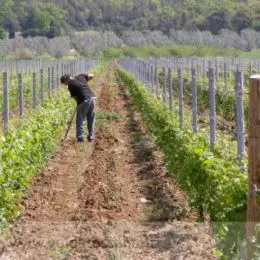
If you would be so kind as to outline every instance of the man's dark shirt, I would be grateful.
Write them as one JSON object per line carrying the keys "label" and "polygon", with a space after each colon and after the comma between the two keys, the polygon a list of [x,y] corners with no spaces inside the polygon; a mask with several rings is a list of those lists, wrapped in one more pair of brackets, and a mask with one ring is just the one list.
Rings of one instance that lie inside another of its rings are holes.
{"label": "man's dark shirt", "polygon": [[74,78],[69,80],[68,84],[68,88],[72,98],[73,96],[76,100],[78,105],[82,103],[87,99],[90,97],[95,97],[95,95],[89,86],[87,80],[88,82],[88,75],[86,74],[82,74],[78,75]]}

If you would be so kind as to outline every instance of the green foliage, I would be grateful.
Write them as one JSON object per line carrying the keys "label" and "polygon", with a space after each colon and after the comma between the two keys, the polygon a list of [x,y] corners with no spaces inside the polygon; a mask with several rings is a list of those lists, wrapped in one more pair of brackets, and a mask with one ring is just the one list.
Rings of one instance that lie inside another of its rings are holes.
{"label": "green foliage", "polygon": [[133,47],[125,46],[121,48],[122,51],[124,56],[133,57],[146,57],[153,56],[151,57],[174,56],[195,56],[199,57],[210,56],[230,56],[235,57],[239,56],[243,54],[245,55],[243,51],[233,49],[223,48],[218,48],[207,46],[196,47],[192,46],[184,45],[164,45],[166,46],[155,47],[151,46],[147,46]]}
{"label": "green foliage", "polygon": [[[185,190],[190,197],[192,206],[200,212],[201,207],[210,215],[211,222],[221,222],[215,229],[219,235],[219,247],[224,252],[223,259],[232,259],[224,256],[238,253],[238,248],[243,236],[244,227],[241,221],[245,221],[246,217],[247,193],[247,175],[239,169],[237,164],[235,146],[231,144],[229,140],[222,135],[219,139],[221,143],[217,143],[214,153],[209,151],[208,137],[208,130],[202,130],[195,136],[186,125],[183,129],[183,131],[179,129],[178,116],[174,114],[170,114],[167,107],[160,101],[146,90],[144,86],[141,85],[123,70],[119,69],[118,74],[129,89],[133,98],[134,103],[140,110],[148,128],[156,138],[157,143],[164,152],[165,161],[170,172],[174,173],[180,186]],[[224,222],[241,222],[240,229],[227,225],[225,227],[225,232],[219,233],[223,228]]]}
{"label": "green foliage", "polygon": [[7,1],[2,1],[0,8],[0,25],[1,27],[6,29],[9,30],[9,36],[10,38],[14,38],[15,27],[17,26],[17,17],[15,13],[13,12],[14,4],[12,0],[5,0]]}
{"label": "green foliage", "polygon": [[[216,112],[217,116],[219,116],[224,120],[229,122],[233,122],[237,119],[235,118],[236,110],[236,97],[234,88],[235,84],[235,79],[233,75],[227,82],[227,86],[223,81],[215,82],[215,92]],[[208,78],[203,78],[202,76],[197,78],[197,96],[198,112],[202,114],[207,110],[209,111],[210,106],[209,99],[209,93],[208,84],[209,86]],[[191,105],[192,101],[192,94],[191,73],[183,73],[182,77],[183,77],[185,99],[187,103]],[[243,95],[244,103],[243,101],[244,109],[244,121],[246,122],[248,121],[249,109],[248,95]],[[177,72],[173,76],[173,96],[178,96],[178,77]],[[159,86],[162,90],[163,86],[163,74],[161,70],[159,73]],[[247,73],[245,73],[245,84],[244,88],[246,89],[245,94],[249,88],[248,83],[249,82]],[[224,77],[220,73],[219,78]]]}
{"label": "green foliage", "polygon": [[254,59],[256,58],[260,58],[260,49],[256,49],[258,50],[253,50],[249,52],[242,52],[240,56],[244,58]]}
{"label": "green foliage", "polygon": [[[179,130],[178,125],[178,119],[170,115],[167,108],[159,101],[154,97],[148,94],[145,89],[141,86],[128,75],[119,70],[120,77],[129,88],[136,104],[140,109],[149,128],[157,138],[157,141],[164,151],[167,164],[170,170],[175,173],[179,181],[191,196],[194,205],[199,206],[203,205],[206,210],[210,213],[212,221],[229,220],[241,220],[241,213],[244,212],[246,199],[246,175],[240,171],[235,158],[231,161],[226,161],[226,155],[217,151],[214,157],[209,151],[208,143],[205,136],[199,134],[195,135],[187,129],[183,131]],[[239,209],[243,210],[238,214],[232,214]],[[235,184],[229,180],[237,178]]]}
{"label": "green foliage", "polygon": [[[216,83],[215,95],[216,109],[216,114],[224,119],[228,121],[235,121],[236,97],[234,90],[235,83],[234,82],[234,78],[227,83],[227,86],[224,85],[224,83]],[[203,112],[210,107],[209,99],[208,80],[204,80],[202,77],[197,80],[197,90],[198,108],[199,112]],[[187,99],[191,104],[192,96],[192,89],[191,80],[187,74],[183,75],[183,80],[185,84],[184,92]],[[249,106],[248,101],[248,96],[245,95],[244,109],[245,121],[247,121],[248,117]],[[178,93],[178,82],[177,76],[174,80],[175,84],[173,84],[175,95],[179,94]]]}
{"label": "green foliage", "polygon": [[114,120],[118,120],[122,119],[122,116],[121,115],[117,113],[113,113],[101,112],[102,113],[97,113],[96,118],[99,119]]}
{"label": "green foliage", "polygon": [[[17,107],[18,107],[19,98],[18,77],[16,76],[10,76],[8,80],[9,84],[9,91],[8,89],[9,97],[9,109],[11,110]],[[32,86],[32,78],[24,75],[23,80],[23,95],[25,104],[31,104],[32,100],[33,91]],[[3,111],[4,104],[3,99],[4,99],[3,92],[4,91],[0,91],[0,110]],[[41,85],[37,84],[36,89],[37,95],[37,99],[39,99],[40,95],[40,86]],[[47,87],[47,75],[45,75],[44,80],[44,90],[46,93]],[[1,76],[0,80],[3,80]]]}
{"label": "green foliage", "polygon": [[36,174],[38,169],[45,163],[53,149],[59,140],[60,134],[66,121],[70,115],[71,111],[71,103],[67,101],[68,96],[62,93],[59,100],[51,100],[43,106],[32,112],[33,113],[29,117],[22,121],[18,129],[10,127],[9,133],[1,138],[0,143],[0,153],[1,157],[0,172],[0,222],[3,222],[18,215],[22,206],[18,205],[17,203],[30,183],[31,178]]}
{"label": "green foliage", "polygon": [[103,52],[103,58],[106,59],[119,58],[123,56],[123,51],[120,49],[115,48],[111,48],[109,49],[108,49],[104,51]]}
{"label": "green foliage", "polygon": [[4,29],[0,27],[0,40],[7,38],[6,37],[6,33]]}
{"label": "green foliage", "polygon": [[31,12],[23,26],[23,34],[25,37],[30,36],[35,36],[39,35],[42,36],[46,36],[50,38],[63,35],[64,31],[65,21],[65,17],[67,13],[67,12],[63,10],[54,4],[50,4],[46,5],[42,5],[38,6],[31,10]]}
{"label": "green foliage", "polygon": [[[220,28],[227,28],[236,30],[239,32],[246,28],[251,28],[260,31],[259,20],[259,2],[255,0],[242,1],[238,0],[221,0],[217,1],[203,0],[197,1],[193,0],[173,1],[151,0],[133,1],[119,0],[100,1],[86,0],[77,1],[75,0],[65,0],[49,1],[48,5],[45,0],[37,0],[33,1],[25,0],[21,1],[15,0],[6,0],[1,2],[0,15],[0,26],[12,32],[22,27],[23,35],[45,35],[49,34],[49,37],[62,34],[64,29],[68,30],[72,28],[79,31],[88,29],[90,27],[98,29],[103,29],[106,27],[118,33],[131,29],[136,30],[158,30],[168,34],[172,28],[185,30],[196,29],[210,30],[216,34]],[[67,14],[65,23],[63,22],[65,11]],[[41,17],[47,17],[44,22]],[[38,25],[43,25],[42,31]],[[51,24],[51,20],[55,21]],[[32,24],[35,20],[36,24]]]}

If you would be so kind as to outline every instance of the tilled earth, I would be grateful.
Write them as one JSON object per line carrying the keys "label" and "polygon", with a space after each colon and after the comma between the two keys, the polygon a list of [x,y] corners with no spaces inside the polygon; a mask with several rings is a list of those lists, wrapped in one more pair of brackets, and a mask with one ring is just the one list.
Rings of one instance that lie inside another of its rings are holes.
{"label": "tilled earth", "polygon": [[47,165],[32,182],[31,188],[25,196],[22,202],[25,209],[18,220],[14,222],[8,235],[3,239],[0,248],[0,259],[91,259],[111,260],[168,259],[216,259],[212,256],[214,245],[207,226],[202,223],[196,223],[196,216],[190,209],[188,205],[189,199],[179,188],[164,166],[162,155],[155,146],[153,138],[146,131],[139,114],[132,104],[130,96],[125,88],[116,77],[112,66],[109,71],[98,76],[92,84],[97,96],[96,142],[92,143],[75,143],[75,128],[71,129],[69,138],[61,143]]}

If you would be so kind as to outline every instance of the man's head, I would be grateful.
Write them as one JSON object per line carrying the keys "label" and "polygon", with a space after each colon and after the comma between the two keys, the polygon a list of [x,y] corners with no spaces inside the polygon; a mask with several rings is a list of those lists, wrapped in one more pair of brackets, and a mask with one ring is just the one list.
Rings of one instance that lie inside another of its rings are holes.
{"label": "man's head", "polygon": [[70,75],[69,74],[65,74],[61,76],[60,80],[61,84],[68,85],[69,79],[70,79]]}

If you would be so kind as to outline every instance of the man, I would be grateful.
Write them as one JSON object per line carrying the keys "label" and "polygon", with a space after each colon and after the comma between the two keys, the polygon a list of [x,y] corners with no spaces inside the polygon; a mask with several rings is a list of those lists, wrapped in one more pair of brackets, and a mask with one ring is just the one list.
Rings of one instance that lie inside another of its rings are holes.
{"label": "man", "polygon": [[87,140],[90,142],[94,141],[95,137],[94,133],[95,119],[95,95],[89,86],[88,83],[89,80],[93,79],[94,75],[92,74],[80,74],[74,77],[67,74],[61,76],[60,81],[62,84],[67,85],[72,98],[74,98],[77,102],[76,128],[76,136],[78,142],[84,142],[85,138],[84,131],[84,123],[87,119],[88,133]]}

